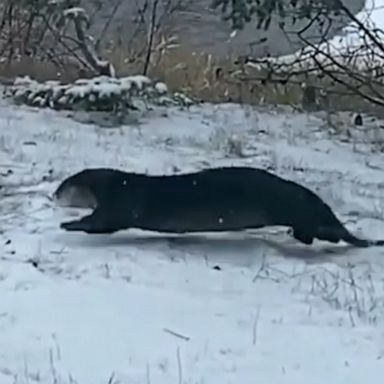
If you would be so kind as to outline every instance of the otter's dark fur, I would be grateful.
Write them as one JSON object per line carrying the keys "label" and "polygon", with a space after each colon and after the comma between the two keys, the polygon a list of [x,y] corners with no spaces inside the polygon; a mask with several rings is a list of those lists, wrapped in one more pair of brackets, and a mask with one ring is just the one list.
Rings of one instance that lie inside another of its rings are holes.
{"label": "otter's dark fur", "polygon": [[287,226],[293,229],[293,236],[302,243],[311,244],[316,239],[337,243],[342,240],[350,244],[361,247],[376,245],[384,246],[384,240],[373,240],[359,239],[349,232],[338,219],[329,206],[312,191],[296,183],[279,177],[264,170],[247,167],[225,167],[204,170],[186,174],[159,176],[125,172],[108,168],[87,169],[64,180],[54,194],[57,199],[69,198],[69,204],[94,208],[93,213],[78,220],[62,223],[61,228],[70,231],[83,231],[89,233],[112,233],[123,229],[134,228],[169,233],[176,233],[224,231],[233,231],[270,226]]}

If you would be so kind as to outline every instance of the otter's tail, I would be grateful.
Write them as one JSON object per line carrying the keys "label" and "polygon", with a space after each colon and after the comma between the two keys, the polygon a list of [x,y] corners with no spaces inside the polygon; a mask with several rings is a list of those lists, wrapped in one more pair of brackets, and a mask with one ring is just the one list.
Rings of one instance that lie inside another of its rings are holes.
{"label": "otter's tail", "polygon": [[376,240],[364,239],[358,238],[352,234],[346,229],[344,227],[343,235],[341,239],[350,244],[359,247],[381,246],[384,246],[384,240]]}
{"label": "otter's tail", "polygon": [[338,228],[329,228],[324,235],[325,235],[325,240],[336,242],[339,240],[343,240],[347,243],[357,247],[383,246],[384,246],[384,240],[379,240],[363,239],[359,238],[354,235],[340,222],[339,223]]}

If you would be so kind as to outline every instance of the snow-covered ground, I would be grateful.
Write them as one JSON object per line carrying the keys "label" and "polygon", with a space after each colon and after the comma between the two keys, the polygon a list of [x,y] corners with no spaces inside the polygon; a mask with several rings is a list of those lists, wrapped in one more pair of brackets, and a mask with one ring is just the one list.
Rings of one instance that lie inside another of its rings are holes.
{"label": "snow-covered ground", "polygon": [[0,383],[85,384],[130,383],[177,384],[269,383],[322,384],[380,383],[384,372],[384,248],[359,249],[317,242],[311,247],[299,244],[280,227],[239,234],[214,234],[168,237],[148,232],[128,231],[106,236],[66,233],[59,229],[59,222],[80,213],[54,206],[49,197],[63,178],[86,167],[111,166],[127,170],[157,173],[184,172],[209,166],[246,164],[266,168],[315,189],[328,202],[354,233],[373,238],[384,237],[383,209],[384,157],[367,141],[374,140],[382,146],[380,122],[367,120],[363,127],[353,127],[345,115],[338,123],[337,134],[327,127],[322,115],[293,113],[285,109],[248,108],[230,105],[192,107],[189,111],[169,110],[167,114],[154,112],[140,125],[108,129],[77,123],[56,112],[13,106],[0,100],[1,240],[0,283]]}

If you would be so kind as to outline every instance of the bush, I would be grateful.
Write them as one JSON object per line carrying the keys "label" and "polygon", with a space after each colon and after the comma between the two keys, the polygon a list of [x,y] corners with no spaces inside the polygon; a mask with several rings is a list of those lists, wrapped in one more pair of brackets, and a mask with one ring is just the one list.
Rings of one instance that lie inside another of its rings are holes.
{"label": "bush", "polygon": [[50,108],[56,110],[95,111],[107,112],[113,114],[126,114],[133,110],[141,110],[151,106],[174,106],[187,107],[194,104],[193,100],[180,93],[171,93],[163,82],[155,82],[145,76],[138,75],[118,78],[100,76],[89,79],[79,79],[70,84],[64,84],[59,81],[46,81],[41,83],[28,77],[17,77],[13,84],[5,88],[4,95],[17,103],[43,108]]}

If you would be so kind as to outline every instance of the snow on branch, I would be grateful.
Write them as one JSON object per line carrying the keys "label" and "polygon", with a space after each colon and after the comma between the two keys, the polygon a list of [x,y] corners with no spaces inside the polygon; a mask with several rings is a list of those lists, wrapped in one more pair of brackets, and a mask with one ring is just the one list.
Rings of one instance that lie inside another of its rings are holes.
{"label": "snow on branch", "polygon": [[65,16],[69,18],[81,18],[86,21],[88,22],[89,20],[88,16],[84,8],[78,7],[73,7],[71,8],[65,9],[63,13],[64,15]]}
{"label": "snow on branch", "polygon": [[305,35],[306,26],[296,33],[304,47],[295,53],[279,57],[245,58],[245,70],[239,72],[242,81],[248,81],[273,84],[279,84],[283,86],[302,83],[304,88],[322,98],[328,99],[327,106],[331,96],[341,95],[355,97],[371,105],[383,107],[384,103],[383,91],[384,87],[384,46],[382,42],[384,37],[384,30],[377,27],[369,15],[361,20],[361,16],[355,15],[345,6],[340,2],[338,6],[341,13],[349,19],[350,23],[341,31],[340,35],[330,40],[327,39],[327,32],[332,25],[333,21],[330,15],[315,14],[310,18],[310,23],[321,22],[321,41],[316,43],[311,42]]}
{"label": "snow on branch", "polygon": [[89,18],[86,12],[83,8],[79,7],[73,7],[63,10],[63,17],[73,22],[79,48],[87,61],[96,72],[101,75],[110,76],[115,77],[115,71],[113,65],[108,61],[99,59],[93,46],[92,41],[90,37],[86,35],[85,30],[89,25]]}

